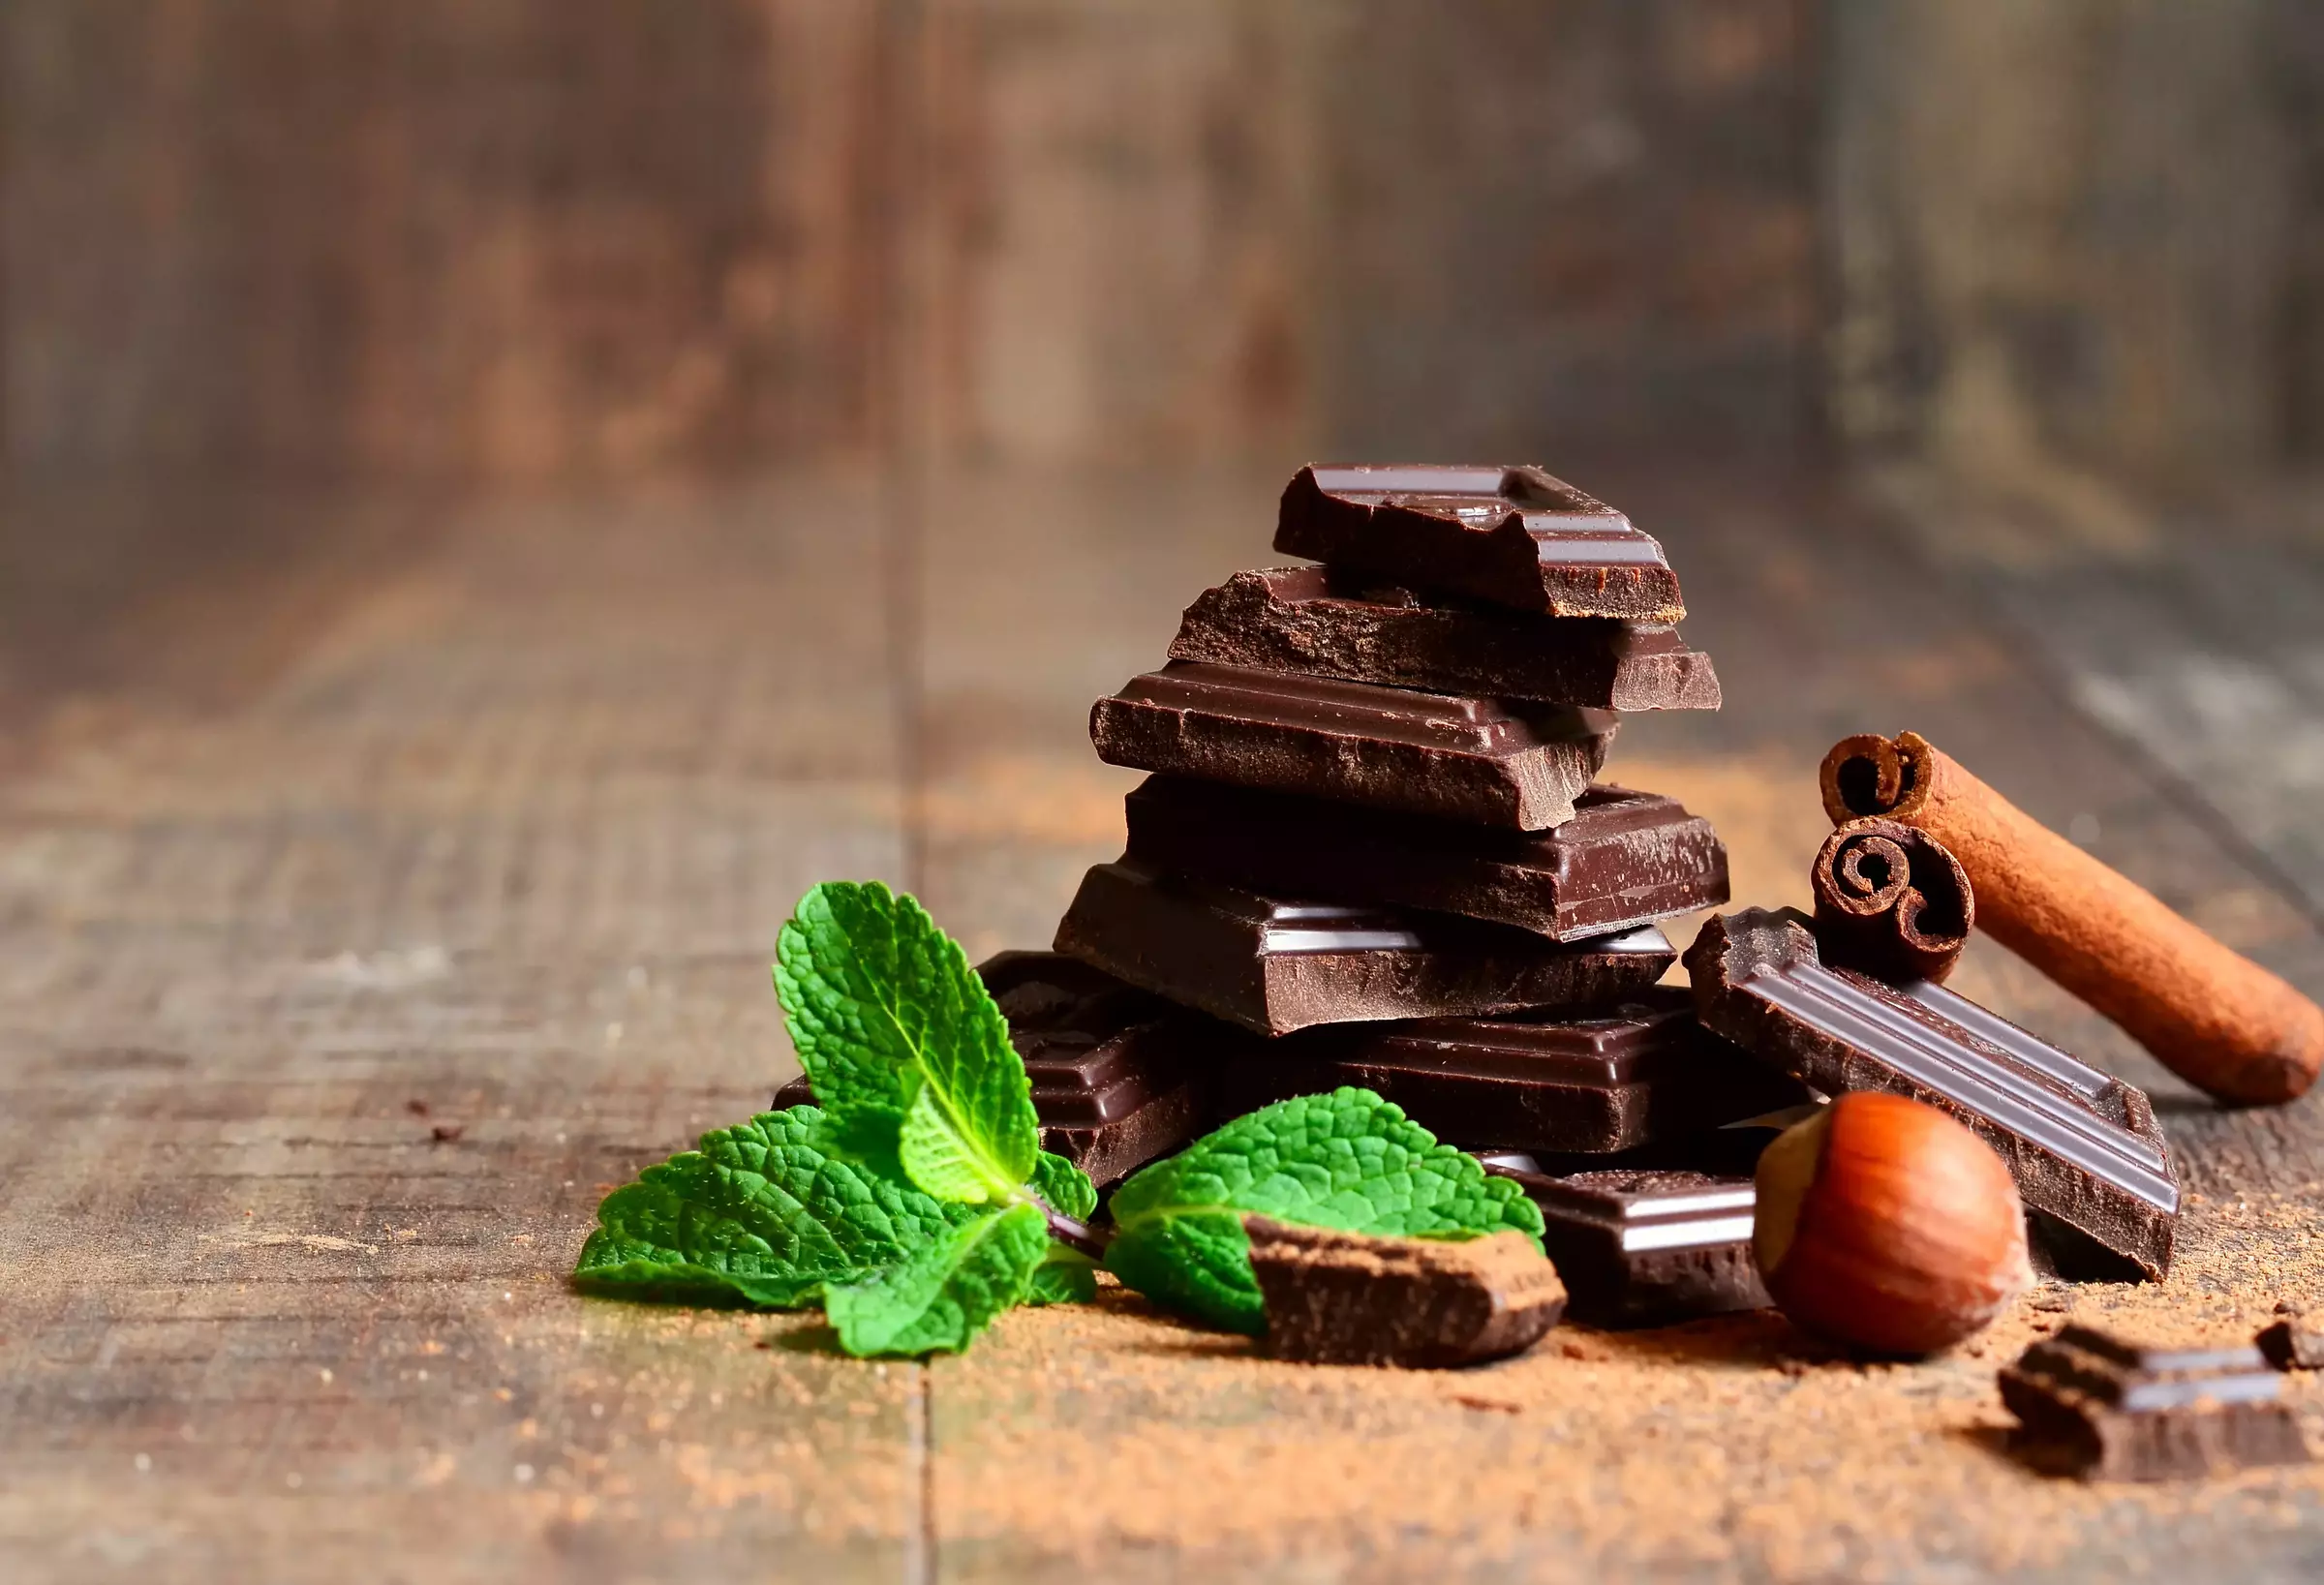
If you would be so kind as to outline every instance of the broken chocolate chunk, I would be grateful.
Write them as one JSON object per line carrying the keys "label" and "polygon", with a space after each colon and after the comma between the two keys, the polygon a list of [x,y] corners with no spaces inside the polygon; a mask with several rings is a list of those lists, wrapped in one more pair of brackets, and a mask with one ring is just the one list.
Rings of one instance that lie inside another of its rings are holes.
{"label": "broken chocolate chunk", "polygon": [[2310,1458],[2290,1406],[2278,1400],[2282,1380],[2254,1347],[2170,1350],[2141,1347],[2092,1327],[2068,1325],[2055,1337],[2035,1344],[1999,1375],[2003,1401],[2022,1421],[2011,1449],[2037,1469],[2094,1479],[2151,1480],[2221,1474],[2247,1468],[2303,1463]]}
{"label": "broken chocolate chunk", "polygon": [[1544,1243],[1570,1290],[1573,1318],[1594,1326],[1624,1326],[1667,1325],[1709,1315],[1765,1307],[1771,1303],[1752,1256],[1756,1187],[1750,1177],[1716,1177],[1693,1171],[1592,1171],[1556,1178],[1488,1158],[1485,1170],[1520,1183],[1544,1213]]}
{"label": "broken chocolate chunk", "polygon": [[1278,1358],[1316,1363],[1438,1368],[1481,1362],[1522,1352],[1557,1324],[1567,1297],[1555,1267],[1522,1233],[1507,1232],[1469,1241],[1379,1237],[1245,1216],[1251,1262],[1266,1303],[1268,1350]]}

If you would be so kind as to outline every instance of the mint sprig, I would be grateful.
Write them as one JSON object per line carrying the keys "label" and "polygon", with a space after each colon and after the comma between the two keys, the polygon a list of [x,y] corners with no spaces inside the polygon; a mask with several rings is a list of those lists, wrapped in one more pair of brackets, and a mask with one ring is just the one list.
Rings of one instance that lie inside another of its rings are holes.
{"label": "mint sprig", "polygon": [[910,897],[898,897],[882,884],[834,882],[812,888],[780,932],[775,978],[793,1041],[818,1100],[833,1113],[839,1132],[870,1159],[893,1130],[897,1157],[912,1182],[935,1199],[972,1204],[1009,1203],[1032,1174],[1039,1152],[1038,1124],[1024,1065],[1009,1044],[1005,1020],[960,949]]}
{"label": "mint sprig", "polygon": [[1357,1232],[1461,1238],[1515,1227],[1540,1240],[1541,1213],[1510,1181],[1491,1177],[1372,1092],[1352,1088],[1280,1103],[1239,1119],[1132,1177],[1112,1199],[1112,1244],[1088,1227],[1099,1201],[1086,1174],[1040,1146],[1027,1076],[998,1009],[962,952],[914,900],[879,884],[833,882],[810,889],[781,931],[773,978],[817,1102],[716,1132],[606,1197],[574,1275],[584,1289],[634,1296],[787,1308],[821,1302],[843,1350],[861,1356],[963,1350],[994,1318],[1018,1305],[1091,1300],[1099,1254],[1115,1277],[1159,1302],[1222,1326],[1256,1333],[1265,1322],[1240,1218],[1245,1211]]}
{"label": "mint sprig", "polygon": [[1177,1155],[1144,1169],[1116,1190],[1110,1204],[1117,1232],[1105,1257],[1108,1270],[1147,1296],[1227,1328],[1256,1334],[1265,1330],[1264,1309],[1241,1219],[1244,1213],[1364,1234],[1464,1238],[1514,1228],[1539,1242],[1544,1226],[1539,1209],[1514,1182],[1486,1174],[1476,1159],[1437,1140],[1369,1089],[1343,1087],[1331,1093],[1285,1100],[1233,1121]]}
{"label": "mint sprig", "polygon": [[697,1147],[645,1170],[636,1181],[614,1191],[598,1207],[599,1226],[584,1244],[575,1275],[584,1288],[633,1295],[787,1308],[815,1300],[825,1283],[854,1281],[907,1258],[966,1213],[966,1207],[946,1207],[915,1187],[826,1156],[813,1143],[823,1116],[814,1107],[801,1107],[703,1135]]}
{"label": "mint sprig", "polygon": [[843,1349],[855,1355],[905,1354],[963,1350],[993,1318],[1024,1301],[1049,1243],[1046,1218],[1037,1204],[1022,1202],[1006,1209],[983,1211],[927,1243],[905,1263],[851,1284],[826,1288],[824,1307]]}

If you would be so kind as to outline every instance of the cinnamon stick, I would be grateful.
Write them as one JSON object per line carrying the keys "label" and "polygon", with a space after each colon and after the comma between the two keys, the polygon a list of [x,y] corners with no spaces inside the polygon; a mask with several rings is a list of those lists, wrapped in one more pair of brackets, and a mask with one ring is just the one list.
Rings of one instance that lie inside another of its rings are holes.
{"label": "cinnamon stick", "polygon": [[1951,850],[1975,887],[1977,924],[2129,1033],[2173,1071],[2218,1099],[2236,1103],[2281,1103],[2307,1091],[2324,1059],[2324,1010],[2280,978],[2223,945],[2128,879],[2039,824],[1915,733],[1892,740],[1867,734],[1842,740],[1825,757],[1819,774],[1824,808],[1836,824],[1880,814],[1925,832]]}
{"label": "cinnamon stick", "polygon": [[1955,856],[1927,832],[1893,820],[1876,817],[1850,821],[1836,829],[1818,853],[1810,877],[1815,900],[1814,928],[1821,960],[1895,983],[1921,980],[1942,983],[1956,965],[1976,915],[1972,885]]}

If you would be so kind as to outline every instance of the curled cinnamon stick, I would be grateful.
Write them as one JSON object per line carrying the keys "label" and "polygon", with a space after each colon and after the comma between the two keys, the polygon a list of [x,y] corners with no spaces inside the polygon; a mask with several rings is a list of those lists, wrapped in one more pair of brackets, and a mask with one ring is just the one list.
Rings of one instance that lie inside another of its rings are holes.
{"label": "curled cinnamon stick", "polygon": [[2221,944],[2125,877],[2037,823],[1915,733],[1892,740],[1865,734],[1842,740],[1824,758],[1819,777],[1825,810],[1836,824],[1879,814],[1928,833],[1952,851],[1974,885],[1978,925],[2129,1033],[2172,1070],[2222,1101],[2279,1104],[2307,1091],[2324,1060],[2324,1011],[2282,979]]}
{"label": "curled cinnamon stick", "polygon": [[1854,819],[1836,829],[1818,853],[1810,877],[1815,900],[1814,929],[1822,961],[1898,983],[1919,979],[1942,983],[1957,963],[1976,915],[1971,883],[1955,856],[1928,833],[1890,819]]}

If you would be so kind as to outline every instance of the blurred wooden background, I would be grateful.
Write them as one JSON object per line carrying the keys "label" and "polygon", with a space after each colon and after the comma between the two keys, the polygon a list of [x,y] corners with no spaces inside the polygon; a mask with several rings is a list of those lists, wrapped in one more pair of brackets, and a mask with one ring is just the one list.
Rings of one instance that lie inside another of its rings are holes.
{"label": "blurred wooden background", "polygon": [[1589,456],[1607,452],[1907,455],[1972,468],[2049,460],[2102,475],[2191,479],[2314,458],[2324,446],[2324,7],[2278,0],[16,0],[0,11],[0,342],[7,465],[20,476],[272,472],[491,482],[620,476],[925,445],[936,456],[1061,462],[1347,454]]}

